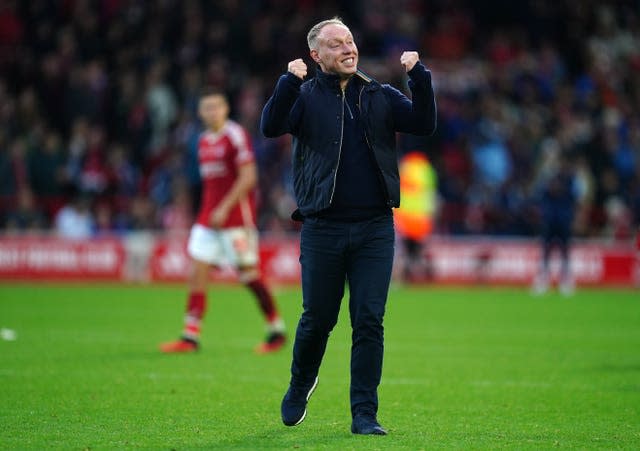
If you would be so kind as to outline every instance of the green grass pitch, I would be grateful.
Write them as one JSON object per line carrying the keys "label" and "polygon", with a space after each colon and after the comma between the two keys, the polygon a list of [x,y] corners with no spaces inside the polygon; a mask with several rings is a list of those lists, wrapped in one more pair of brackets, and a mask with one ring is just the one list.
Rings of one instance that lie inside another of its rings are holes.
{"label": "green grass pitch", "polygon": [[[201,352],[194,355],[160,355],[156,345],[179,335],[186,288],[177,285],[0,284],[0,327],[16,331],[16,341],[0,340],[0,449],[337,449],[567,449],[640,449],[640,295],[637,291],[584,289],[567,299],[553,293],[533,299],[524,288],[460,287],[392,287],[385,322],[386,350],[378,420],[390,431],[387,437],[351,435],[348,397],[350,333],[345,301],[338,326],[332,334],[320,375],[320,384],[310,402],[306,421],[293,429],[280,424],[279,404],[288,382],[292,342],[281,354],[256,356],[252,349],[263,336],[263,323],[249,293],[239,286],[211,286]],[[275,290],[291,333],[300,312],[300,290],[296,287]]]}

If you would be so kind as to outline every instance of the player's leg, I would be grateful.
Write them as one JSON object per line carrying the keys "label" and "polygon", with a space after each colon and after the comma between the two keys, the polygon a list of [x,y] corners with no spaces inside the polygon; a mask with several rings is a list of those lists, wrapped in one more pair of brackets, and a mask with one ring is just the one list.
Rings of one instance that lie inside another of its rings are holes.
{"label": "player's leg", "polygon": [[334,327],[337,321],[341,300],[344,294],[345,276],[344,252],[347,246],[348,228],[343,224],[311,218],[307,218],[303,224],[301,235],[300,256],[303,297],[303,312],[298,323],[293,350],[290,385],[281,405],[282,420],[285,425],[293,426],[302,422],[305,418],[307,401],[317,384],[318,371],[325,352],[329,334]]}
{"label": "player's leg", "polygon": [[559,290],[563,295],[568,296],[572,295],[575,289],[575,284],[570,265],[570,244],[571,224],[564,224],[558,233],[558,242],[561,259],[561,266],[559,286]]}
{"label": "player's leg", "polygon": [[414,282],[415,280],[420,274],[422,270],[420,259],[420,254],[421,246],[419,242],[414,239],[407,237],[403,237],[401,241],[404,247],[405,253],[404,267],[402,272],[403,280],[406,282]]}
{"label": "player's leg", "polygon": [[251,291],[264,318],[266,323],[267,334],[265,340],[255,348],[256,352],[261,354],[273,352],[282,348],[286,341],[285,324],[277,308],[277,305],[271,291],[261,276],[259,269],[256,267],[244,267],[239,269],[240,281]]}
{"label": "player's leg", "polygon": [[377,389],[381,379],[384,342],[383,320],[391,276],[394,253],[394,233],[392,217],[383,217],[354,225],[352,249],[348,254],[347,271],[350,293],[350,301],[349,305],[352,331],[351,368],[351,385],[350,389],[351,409],[353,419],[352,432],[363,434],[386,434],[377,422],[378,399]]}
{"label": "player's leg", "polygon": [[189,292],[187,297],[186,310],[182,335],[177,341],[161,344],[161,350],[168,353],[179,352],[188,352],[197,350],[199,346],[201,325],[207,308],[207,285],[210,268],[218,261],[220,252],[219,238],[216,232],[201,225],[196,224],[191,230],[187,250],[192,259],[193,265],[189,281]]}
{"label": "player's leg", "polygon": [[259,250],[258,233],[254,228],[228,228],[221,233],[225,250],[229,259],[237,268],[240,282],[251,291],[266,322],[267,334],[266,340],[255,348],[257,353],[266,353],[276,351],[282,348],[286,341],[284,322],[280,315],[274,298],[271,291],[265,282],[259,270]]}
{"label": "player's leg", "polygon": [[553,246],[554,232],[551,224],[543,224],[543,231],[541,237],[541,258],[538,273],[534,279],[531,289],[533,294],[538,295],[544,294],[548,291],[550,283],[550,272],[549,268],[551,252]]}

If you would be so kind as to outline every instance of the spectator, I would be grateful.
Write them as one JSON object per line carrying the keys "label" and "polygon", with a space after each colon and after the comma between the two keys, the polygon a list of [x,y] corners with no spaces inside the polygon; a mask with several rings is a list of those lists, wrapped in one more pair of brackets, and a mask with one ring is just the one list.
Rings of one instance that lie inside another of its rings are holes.
{"label": "spectator", "polygon": [[65,158],[63,152],[63,145],[61,135],[54,131],[46,131],[44,138],[44,142],[38,143],[34,149],[28,154],[28,164],[30,184],[36,196],[41,199],[54,198],[62,195],[67,181],[65,171]]}
{"label": "spectator", "polygon": [[131,160],[129,149],[123,145],[118,143],[113,143],[108,150],[106,172],[108,176],[109,194],[113,196],[119,201],[124,201],[124,199],[134,196],[138,191],[140,187],[140,171]]}
{"label": "spectator", "polygon": [[58,211],[55,217],[55,232],[59,237],[78,240],[90,238],[93,234],[95,221],[90,209],[91,201],[87,195],[77,192],[70,197],[69,202]]}
{"label": "spectator", "polygon": [[86,152],[81,165],[78,183],[78,187],[83,193],[87,193],[95,196],[103,194],[107,190],[109,183],[109,172],[106,161],[105,136],[103,128],[97,125],[95,125],[89,128]]}
{"label": "spectator", "polygon": [[156,210],[155,206],[146,195],[140,193],[130,201],[129,214],[127,219],[128,229],[133,231],[150,230],[156,230],[158,227],[156,220]]}
{"label": "spectator", "polygon": [[93,225],[94,228],[92,232],[92,236],[109,236],[116,232],[116,228],[111,207],[108,202],[100,201],[95,207],[95,219]]}
{"label": "spectator", "polygon": [[161,209],[159,221],[162,229],[172,234],[187,234],[193,222],[192,207],[192,202],[189,189],[186,183],[178,181],[172,185],[172,193],[170,202]]}
{"label": "spectator", "polygon": [[7,233],[17,234],[35,232],[44,230],[47,225],[44,213],[36,205],[34,196],[30,189],[26,188],[19,189],[17,200],[17,204],[15,208],[10,210],[7,216],[4,226]]}
{"label": "spectator", "polygon": [[1,193],[6,196],[14,196],[21,190],[29,187],[29,180],[26,145],[24,139],[16,138],[9,145],[6,154],[0,163],[0,170],[3,175]]}
{"label": "spectator", "polygon": [[165,82],[166,72],[166,63],[162,60],[153,65],[150,70],[147,77],[147,87],[146,102],[147,108],[150,114],[151,134],[151,138],[149,144],[151,155],[155,155],[163,149],[167,142],[170,126],[177,116],[177,107],[174,93],[171,87]]}

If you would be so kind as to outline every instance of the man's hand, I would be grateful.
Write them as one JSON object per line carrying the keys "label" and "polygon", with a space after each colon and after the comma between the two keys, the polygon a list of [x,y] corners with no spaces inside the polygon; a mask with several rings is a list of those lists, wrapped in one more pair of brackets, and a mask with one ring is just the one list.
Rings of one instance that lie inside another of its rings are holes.
{"label": "man's hand", "polygon": [[213,210],[210,215],[209,222],[211,228],[215,229],[219,229],[223,226],[227,219],[229,215],[229,210],[225,207],[221,205]]}
{"label": "man's hand", "polygon": [[288,63],[288,71],[302,80],[307,74],[307,67],[303,60],[299,58]]}
{"label": "man's hand", "polygon": [[406,51],[401,54],[400,61],[404,67],[406,72],[409,72],[415,65],[419,60],[419,56],[418,52],[414,51]]}

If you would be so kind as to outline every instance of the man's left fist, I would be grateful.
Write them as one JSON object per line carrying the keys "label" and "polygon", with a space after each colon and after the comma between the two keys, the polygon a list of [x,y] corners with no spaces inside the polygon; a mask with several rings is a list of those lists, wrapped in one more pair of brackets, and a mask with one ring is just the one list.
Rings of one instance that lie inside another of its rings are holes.
{"label": "man's left fist", "polygon": [[400,61],[404,67],[407,73],[411,70],[419,60],[419,56],[418,52],[414,51],[406,51],[401,54]]}

